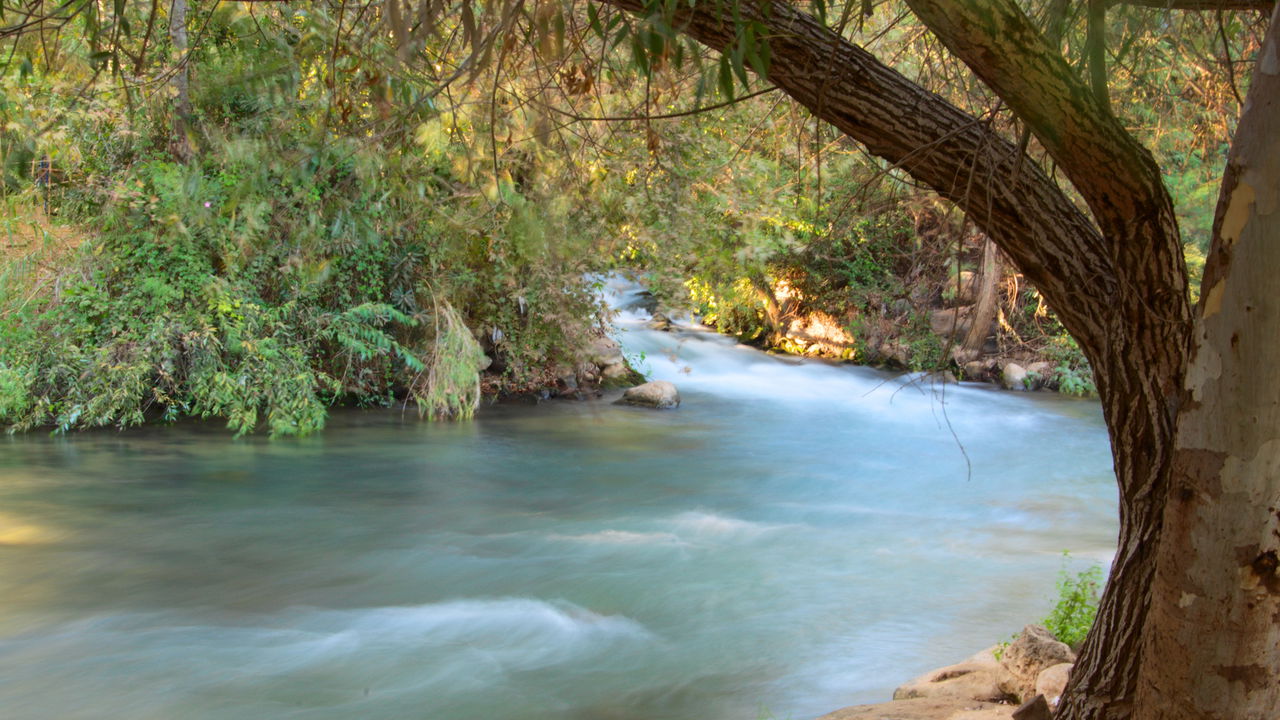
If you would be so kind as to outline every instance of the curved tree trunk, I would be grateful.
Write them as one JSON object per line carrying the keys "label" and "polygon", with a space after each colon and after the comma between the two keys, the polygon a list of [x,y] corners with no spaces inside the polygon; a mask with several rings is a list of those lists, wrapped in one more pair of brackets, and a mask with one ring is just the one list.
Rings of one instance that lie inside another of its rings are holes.
{"label": "curved tree trunk", "polygon": [[1280,112],[1280,11],[1275,13],[1256,68],[1223,183],[1200,308],[1201,312],[1178,432],[1173,491],[1165,513],[1150,616],[1144,636],[1146,661],[1141,670],[1138,699],[1145,716],[1167,720],[1271,720],[1280,715],[1280,373],[1280,308],[1276,304],[1280,286]]}
{"label": "curved tree trunk", "polygon": [[932,31],[1025,121],[1085,199],[1103,233],[1115,291],[1102,299],[1112,307],[1102,311],[1109,333],[1099,346],[1085,347],[1094,370],[1110,434],[1120,495],[1120,533],[1117,552],[1093,631],[1089,633],[1056,716],[1062,720],[1124,720],[1134,716],[1138,682],[1145,659],[1143,636],[1152,599],[1152,578],[1173,465],[1174,428],[1189,339],[1190,316],[1180,238],[1173,207],[1154,159],[1121,125],[1018,8],[1010,0],[989,0],[979,3],[938,0],[906,0]]}
{"label": "curved tree trunk", "polygon": [[[1174,422],[1189,340],[1190,317],[1185,270],[1176,220],[1155,161],[1096,100],[1087,87],[1012,1],[969,2],[908,0],[915,13],[1029,125],[1088,203],[1095,221],[1082,214],[1037,164],[983,123],[916,85],[791,5],[780,2],[679,5],[673,25],[716,50],[733,46],[736,22],[755,22],[768,29],[771,57],[768,79],[815,114],[963,208],[1042,293],[1091,360],[1109,428],[1120,495],[1120,533],[1118,549],[1095,628],[1086,641],[1058,717],[1130,719],[1143,660],[1142,632],[1146,622],[1164,505],[1173,466]],[[646,12],[644,0],[602,0],[631,11]]]}

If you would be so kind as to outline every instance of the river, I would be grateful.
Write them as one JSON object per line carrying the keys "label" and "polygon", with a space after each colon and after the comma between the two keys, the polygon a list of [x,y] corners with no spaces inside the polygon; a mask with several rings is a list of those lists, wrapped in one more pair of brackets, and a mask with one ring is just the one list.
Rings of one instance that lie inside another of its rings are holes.
{"label": "river", "polygon": [[324,434],[303,440],[234,439],[217,424],[199,423],[53,437],[38,433],[0,439],[0,716],[10,720],[116,719],[737,720],[810,718],[848,704],[886,700],[894,685],[995,643],[1048,611],[1066,548],[1073,570],[1111,557],[1116,529],[1116,490],[1097,402],[900,379],[868,369],[770,357],[705,331],[652,332],[626,314],[619,319],[625,349],[653,376],[678,383],[684,402],[676,411],[654,411],[589,401],[487,407],[469,424],[430,424],[397,410],[336,412]]}

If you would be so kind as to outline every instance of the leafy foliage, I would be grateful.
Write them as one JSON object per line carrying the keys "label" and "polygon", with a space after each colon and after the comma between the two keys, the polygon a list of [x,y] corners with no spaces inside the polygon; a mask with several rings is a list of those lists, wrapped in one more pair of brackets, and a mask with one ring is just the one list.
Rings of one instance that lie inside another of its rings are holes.
{"label": "leafy foliage", "polygon": [[[1053,609],[1043,622],[1045,626],[1057,639],[1075,649],[1079,648],[1093,624],[1097,613],[1103,578],[1101,566],[1097,564],[1072,576],[1064,567],[1060,572],[1057,584],[1058,599]],[[1064,564],[1067,556],[1064,552]]]}
{"label": "leafy foliage", "polygon": [[[715,57],[681,33],[679,3],[651,1],[636,15],[603,4],[562,1],[472,3],[197,4],[186,19],[193,41],[188,55],[163,30],[173,9],[147,3],[29,3],[1,22],[10,51],[0,63],[0,190],[7,212],[51,198],[54,212],[94,232],[82,252],[60,255],[56,277],[24,260],[0,270],[0,422],[70,428],[194,415],[224,417],[238,433],[266,426],[277,435],[314,430],[331,403],[381,404],[411,398],[432,417],[466,416],[475,403],[474,372],[489,356],[505,387],[530,387],[553,366],[572,364],[600,315],[584,274],[616,267],[642,267],[668,302],[691,302],[717,327],[751,341],[780,345],[789,307],[826,311],[853,334],[860,359],[928,370],[949,361],[949,349],[929,330],[930,308],[952,302],[959,271],[976,267],[971,237],[898,169],[886,166],[766,91],[760,80],[772,63],[768,36],[736,4],[727,51]],[[1112,102],[1161,162],[1184,225],[1193,284],[1208,230],[1213,192],[1239,94],[1234,68],[1257,45],[1258,25],[1232,15],[1209,33],[1199,17],[1118,6],[1110,14]],[[1022,126],[898,6],[813,3],[809,12],[874,50],[892,45],[896,68],[1015,139]],[[1047,379],[1070,394],[1094,392],[1089,365],[1037,297],[1014,284],[1002,289],[1001,348],[1049,354],[1056,365]],[[1032,2],[1025,7],[1043,26],[1060,25],[1063,53],[1071,63],[1083,58],[1084,13],[1071,4]],[[191,117],[174,118],[174,77],[190,71]],[[175,120],[182,120],[195,157],[174,161]],[[33,196],[34,168],[44,161],[57,169]],[[624,126],[597,118],[642,117]],[[784,285],[794,290],[790,307],[777,292]]]}
{"label": "leafy foliage", "polygon": [[[412,399],[431,418],[469,417],[479,400],[478,377],[486,353],[501,360],[507,382],[517,386],[555,362],[568,361],[597,318],[598,304],[583,277],[594,255],[574,245],[594,240],[572,211],[579,196],[566,196],[555,165],[529,153],[483,157],[484,113],[441,112],[428,102],[424,84],[381,74],[382,59],[354,65],[341,83],[321,83],[343,38],[326,13],[272,12],[256,17],[241,8],[223,8],[202,17],[209,33],[193,59],[193,131],[198,151],[187,161],[172,160],[165,96],[132,107],[109,103],[87,110],[77,104],[65,69],[29,72],[11,86],[13,98],[46,97],[67,119],[45,143],[65,143],[53,211],[91,230],[79,253],[60,261],[54,278],[37,279],[36,264],[12,263],[0,294],[0,421],[18,429],[47,425],[66,429],[189,417],[222,417],[237,434],[265,428],[275,435],[305,434],[322,427],[328,406],[340,401],[366,405]],[[370,141],[368,125],[389,111],[392,98],[408,109],[396,117],[403,130]],[[3,107],[10,127],[46,121],[13,102]],[[6,207],[19,215],[38,201],[19,184]],[[509,131],[522,127],[517,114],[501,119]]]}

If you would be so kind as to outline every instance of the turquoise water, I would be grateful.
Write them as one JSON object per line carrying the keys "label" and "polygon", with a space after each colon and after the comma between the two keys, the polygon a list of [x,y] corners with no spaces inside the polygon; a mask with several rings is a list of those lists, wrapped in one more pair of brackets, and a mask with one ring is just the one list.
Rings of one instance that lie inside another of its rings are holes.
{"label": "turquoise water", "polygon": [[624,315],[625,347],[655,375],[679,383],[684,402],[678,411],[646,411],[599,402],[490,407],[469,425],[426,424],[398,411],[339,412],[323,435],[299,441],[231,438],[217,426],[199,424],[56,437],[34,434],[0,440],[0,716],[14,720],[65,718],[197,719],[284,718],[698,720],[813,717],[848,704],[884,700],[899,682],[988,646],[1048,611],[1063,549],[1074,551],[1073,567],[1110,558],[1115,534],[1115,488],[1105,432],[1096,403],[890,379],[870,370],[773,359],[704,332],[646,333]]}

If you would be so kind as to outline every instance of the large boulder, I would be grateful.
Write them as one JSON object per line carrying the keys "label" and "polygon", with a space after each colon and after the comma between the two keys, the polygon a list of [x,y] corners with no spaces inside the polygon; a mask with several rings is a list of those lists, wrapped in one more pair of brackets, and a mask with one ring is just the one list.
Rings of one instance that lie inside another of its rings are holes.
{"label": "large boulder", "polygon": [[679,407],[680,397],[677,389],[671,382],[658,380],[627,389],[618,403],[624,404],[663,409]]}
{"label": "large boulder", "polygon": [[1035,693],[1044,696],[1050,708],[1055,710],[1067,684],[1074,664],[1068,663],[1060,663],[1049,667],[1040,672],[1035,683]]}
{"label": "large boulder", "polygon": [[932,332],[939,337],[962,339],[966,337],[972,324],[973,306],[964,306],[962,307],[941,309],[933,311],[930,316],[930,324]]}
{"label": "large boulder", "polygon": [[1007,700],[1008,696],[1002,688],[1010,680],[1008,672],[994,656],[995,647],[993,646],[957,664],[934,670],[899,686],[893,693],[893,700],[903,700],[917,698],[951,698],[963,700],[987,702],[999,702]]}
{"label": "large boulder", "polygon": [[1002,687],[1005,692],[1024,701],[1029,700],[1036,695],[1036,684],[1041,673],[1052,666],[1075,662],[1075,656],[1067,645],[1057,640],[1045,627],[1029,624],[1004,651],[1000,662],[1009,673]]}
{"label": "large boulder", "polygon": [[1005,365],[1002,371],[1001,378],[1001,383],[1004,388],[1011,390],[1026,390],[1027,386],[1026,382],[1028,377],[1027,370],[1017,363],[1010,362]]}
{"label": "large boulder", "polygon": [[620,346],[616,341],[608,337],[600,337],[592,341],[587,350],[586,356],[588,361],[601,368],[625,362]]}
{"label": "large boulder", "polygon": [[995,370],[994,365],[989,361],[977,360],[973,360],[963,364],[963,375],[966,380],[981,381],[986,381],[992,378]]}

